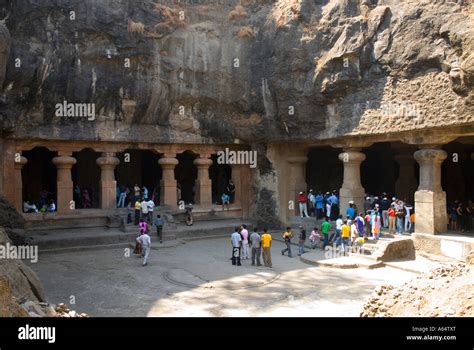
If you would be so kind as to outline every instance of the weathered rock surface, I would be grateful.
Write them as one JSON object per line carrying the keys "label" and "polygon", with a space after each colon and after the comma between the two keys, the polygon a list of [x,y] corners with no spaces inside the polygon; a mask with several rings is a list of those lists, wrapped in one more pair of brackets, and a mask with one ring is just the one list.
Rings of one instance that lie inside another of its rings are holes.
{"label": "weathered rock surface", "polygon": [[10,282],[9,280],[2,276],[0,276],[0,317],[27,317],[28,313],[20,306],[16,298],[12,294]]}
{"label": "weathered rock surface", "polygon": [[[17,0],[0,4],[6,27],[0,24],[0,84],[3,79],[3,64],[8,59],[0,108],[3,130],[19,137],[58,139],[89,139],[155,142],[232,142],[236,139],[264,142],[274,140],[326,139],[348,134],[363,135],[469,124],[473,123],[474,40],[472,8],[468,1],[394,0],[211,0],[197,1],[145,0],[132,3],[126,0],[78,0],[52,1]],[[55,105],[64,102],[96,104],[96,119],[56,117]]]}
{"label": "weathered rock surface", "polygon": [[[9,281],[11,290],[14,296],[21,300],[31,300],[44,301],[44,292],[41,283],[36,275],[24,262],[19,259],[12,259],[0,258],[0,278],[3,278]],[[3,227],[0,227],[0,245],[4,246],[8,243],[12,245],[12,241],[7,236]]]}
{"label": "weathered rock surface", "polygon": [[[6,258],[9,256],[2,256],[0,259],[0,279],[8,282],[8,286],[3,286],[19,300],[29,300],[44,301],[44,292],[41,283],[36,275],[22,260],[13,258]],[[7,244],[15,247],[24,246],[28,243],[22,233],[24,222],[23,218],[10,203],[0,196],[0,246],[7,247]]]}

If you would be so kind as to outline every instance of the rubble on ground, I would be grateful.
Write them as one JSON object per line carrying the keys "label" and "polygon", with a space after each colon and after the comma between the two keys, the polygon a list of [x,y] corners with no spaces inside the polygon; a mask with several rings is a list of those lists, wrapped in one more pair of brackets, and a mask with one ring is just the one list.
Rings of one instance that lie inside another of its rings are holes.
{"label": "rubble on ground", "polygon": [[441,267],[419,276],[399,287],[385,284],[377,287],[364,306],[360,316],[365,317],[405,316],[410,317],[457,317],[474,316],[474,270],[471,265],[467,265],[462,262]]}
{"label": "rubble on ground", "polygon": [[88,317],[87,313],[80,313],[67,307],[64,303],[57,304],[57,305],[44,302],[39,302],[27,301],[20,306],[27,312],[29,317],[64,317],[68,318],[81,317]]}

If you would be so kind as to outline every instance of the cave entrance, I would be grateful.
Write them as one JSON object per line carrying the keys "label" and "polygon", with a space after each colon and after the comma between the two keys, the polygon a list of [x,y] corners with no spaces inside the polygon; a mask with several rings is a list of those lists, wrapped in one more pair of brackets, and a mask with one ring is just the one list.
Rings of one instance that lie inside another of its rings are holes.
{"label": "cave entrance", "polygon": [[226,164],[217,164],[217,154],[210,156],[213,163],[210,167],[209,172],[210,178],[212,182],[212,203],[217,204],[222,204],[221,198],[223,193],[227,191],[227,187],[232,176],[232,169],[230,165]]}
{"label": "cave entrance", "polygon": [[319,192],[325,193],[327,192],[338,191],[342,185],[343,173],[343,163],[338,159],[338,155],[343,151],[329,146],[311,148],[308,154],[308,160],[306,164],[306,181],[308,189],[312,189],[315,194]]}
{"label": "cave entrance", "polygon": [[57,196],[57,170],[55,166],[52,162],[52,159],[57,156],[57,152],[53,152],[44,147],[36,147],[31,150],[22,152],[22,155],[27,158],[28,162],[22,169],[23,196],[22,201],[28,201],[36,205],[39,210],[48,204],[52,199],[56,204]]}
{"label": "cave entrance", "polygon": [[193,163],[198,155],[191,151],[187,150],[182,153],[177,155],[176,159],[177,158],[179,162],[175,169],[175,177],[177,182],[178,194],[178,201],[182,200],[186,203],[195,203],[195,199],[197,172],[197,168]]}
{"label": "cave entrance", "polygon": [[73,201],[74,199],[76,209],[81,209],[100,208],[100,183],[101,171],[96,162],[100,154],[89,148],[86,148],[78,152],[73,152],[72,156],[77,160],[76,164],[72,167],[73,195]]}
{"label": "cave entrance", "polygon": [[[457,231],[472,232],[474,225],[474,162],[472,157],[474,150],[474,137],[465,137],[442,146],[447,153],[447,159],[442,163],[441,170],[441,181],[442,187],[446,194],[448,218],[448,226],[450,230]],[[470,207],[471,214],[466,212],[466,208],[460,210],[466,214],[460,217],[456,211],[460,204],[463,208]]]}
{"label": "cave entrance", "polygon": [[[146,194],[147,199],[152,199],[157,206],[160,202],[160,183],[162,176],[162,169],[158,162],[161,157],[158,153],[148,150],[125,150],[124,152],[116,154],[120,161],[119,165],[115,169],[115,176],[119,193],[125,191],[129,194],[125,199],[124,206],[127,206],[130,202],[133,207],[135,199],[143,198]],[[136,184],[140,189],[136,194],[134,188]]]}

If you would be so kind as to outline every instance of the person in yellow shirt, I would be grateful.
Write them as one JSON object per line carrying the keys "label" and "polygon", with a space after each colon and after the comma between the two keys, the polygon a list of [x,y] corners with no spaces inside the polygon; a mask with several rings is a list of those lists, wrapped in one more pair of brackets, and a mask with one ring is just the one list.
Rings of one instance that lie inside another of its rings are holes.
{"label": "person in yellow shirt", "polygon": [[261,237],[262,251],[264,266],[268,267],[272,267],[271,255],[270,250],[271,245],[272,237],[268,232],[268,228],[265,228],[263,233]]}
{"label": "person in yellow shirt", "polygon": [[288,257],[292,258],[291,243],[291,238],[293,237],[293,233],[291,229],[291,227],[287,227],[285,232],[282,234],[282,238],[284,239],[286,246],[286,248],[281,251],[281,254],[284,255],[286,251],[287,253],[288,251]]}
{"label": "person in yellow shirt", "polygon": [[344,223],[341,228],[341,232],[342,244],[341,243],[342,248],[344,251],[345,252],[349,245],[350,230],[351,220],[345,220]]}
{"label": "person in yellow shirt", "polygon": [[413,233],[415,229],[415,213],[414,210],[410,216],[411,225],[410,229],[410,233]]}
{"label": "person in yellow shirt", "polygon": [[135,218],[134,223],[135,225],[139,225],[140,216],[141,212],[141,203],[138,198],[134,205],[135,211]]}

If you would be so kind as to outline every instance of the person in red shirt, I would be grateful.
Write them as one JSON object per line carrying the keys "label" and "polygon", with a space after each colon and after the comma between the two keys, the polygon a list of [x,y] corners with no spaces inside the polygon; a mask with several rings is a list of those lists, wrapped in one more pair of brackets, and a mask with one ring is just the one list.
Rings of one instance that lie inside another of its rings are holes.
{"label": "person in red shirt", "polygon": [[392,204],[390,208],[388,210],[389,228],[389,234],[395,233],[395,225],[396,215],[396,211],[393,204]]}
{"label": "person in red shirt", "polygon": [[305,193],[306,192],[300,192],[298,196],[299,208],[301,218],[305,217],[309,217],[307,210],[307,197]]}

